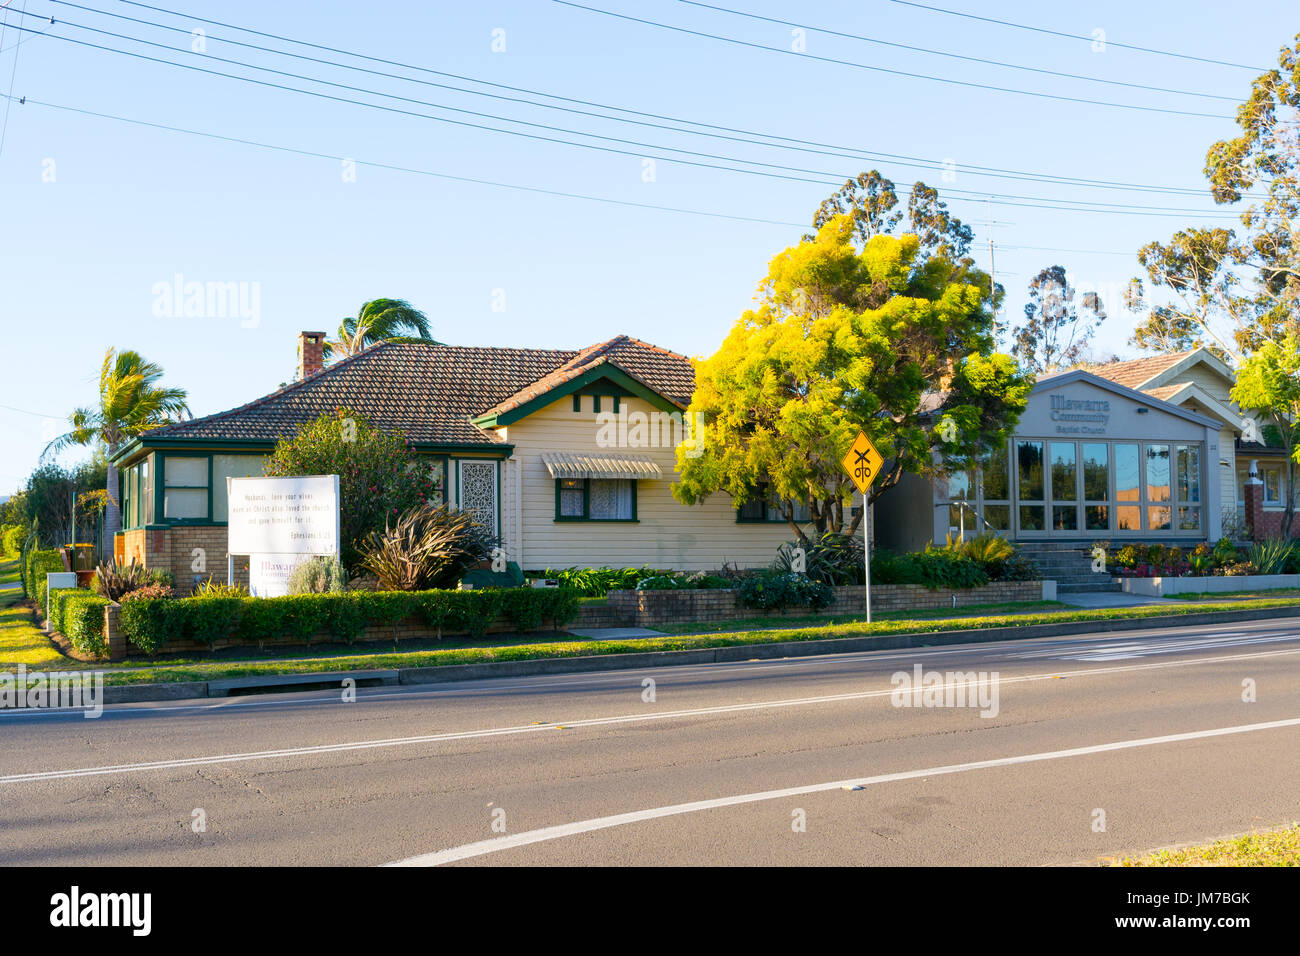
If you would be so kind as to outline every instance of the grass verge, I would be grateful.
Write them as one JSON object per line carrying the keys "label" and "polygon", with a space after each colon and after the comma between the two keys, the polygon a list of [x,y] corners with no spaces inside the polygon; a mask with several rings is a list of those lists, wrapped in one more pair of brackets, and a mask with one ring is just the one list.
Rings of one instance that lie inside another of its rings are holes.
{"label": "grass verge", "polygon": [[1300,866],[1300,823],[1276,830],[1255,833],[1198,846],[1158,851],[1139,858],[1128,858],[1118,861],[1113,865],[1129,867],[1181,867],[1212,866],[1245,867]]}
{"label": "grass verge", "polygon": [[1238,600],[1249,599],[1261,599],[1275,597],[1300,596],[1300,589],[1294,588],[1282,588],[1262,590],[1247,590],[1231,592],[1193,592],[1168,595],[1176,600],[1199,601],[1212,601],[1216,599]]}
{"label": "grass verge", "polygon": [[1095,622],[1124,619],[1166,618],[1208,611],[1251,610],[1269,607],[1300,607],[1300,599],[1275,599],[1263,601],[1221,602],[1205,605],[1187,604],[1115,609],[1083,609],[1042,613],[988,614],[954,619],[877,621],[789,628],[618,640],[567,640],[522,643],[506,642],[441,647],[423,650],[386,651],[328,648],[328,655],[312,656],[312,648],[304,649],[295,660],[172,661],[167,663],[144,661],[108,665],[124,669],[105,674],[107,685],[205,680],[276,673],[317,673],[339,670],[394,669],[676,650],[684,650],[791,642],[811,642],[850,637],[881,637],[949,631],[962,631],[1048,623]]}
{"label": "grass verge", "polygon": [[[24,664],[30,667],[47,667],[56,665],[62,669],[67,661],[51,643],[46,634],[35,624],[32,613],[22,602],[24,598],[23,592],[16,588],[0,592],[0,666]],[[0,584],[10,580],[11,568],[13,581],[17,579],[17,558],[0,562]]]}

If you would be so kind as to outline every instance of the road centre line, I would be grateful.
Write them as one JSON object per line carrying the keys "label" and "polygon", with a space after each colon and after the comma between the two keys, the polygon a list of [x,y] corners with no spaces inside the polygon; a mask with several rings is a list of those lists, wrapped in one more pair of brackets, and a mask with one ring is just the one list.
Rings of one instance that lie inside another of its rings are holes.
{"label": "road centre line", "polygon": [[[742,703],[673,711],[631,714],[485,729],[229,754],[223,754],[64,770],[38,771],[0,776],[1,785],[169,769],[345,752],[543,732],[560,728],[571,729],[757,711],[885,697],[895,693],[895,688],[780,700]],[[1285,650],[1097,668],[1000,678],[989,683],[1000,685],[1189,666],[1205,663],[1219,663],[1300,654],[1300,648]],[[969,681],[945,681],[942,688],[968,686]]]}
{"label": "road centre line", "polygon": [[683,814],[855,787],[865,787],[886,783],[1095,754],[1288,727],[1300,726],[1300,717],[1284,720],[1114,742],[1103,744],[877,775],[684,803],[596,818],[508,835],[396,861],[388,866],[435,866],[574,835]]}

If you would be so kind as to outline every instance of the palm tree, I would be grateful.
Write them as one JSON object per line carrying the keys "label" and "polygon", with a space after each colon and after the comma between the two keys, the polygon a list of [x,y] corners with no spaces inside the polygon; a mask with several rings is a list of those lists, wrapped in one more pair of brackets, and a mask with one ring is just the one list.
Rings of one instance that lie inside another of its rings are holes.
{"label": "palm tree", "polygon": [[405,300],[381,298],[364,303],[356,316],[345,317],[339,327],[336,340],[325,342],[324,355],[326,359],[351,356],[378,342],[398,337],[404,332],[412,333],[413,337],[432,341],[427,317]]}
{"label": "palm tree", "polygon": [[104,447],[109,461],[107,469],[104,535],[101,545],[105,558],[111,557],[113,537],[121,528],[121,515],[118,497],[118,471],[112,459],[123,443],[154,427],[180,420],[189,413],[186,390],[178,388],[162,387],[158,384],[164,373],[162,367],[146,360],[137,351],[125,350],[119,353],[112,347],[106,350],[101,369],[98,407],[78,408],[70,415],[71,431],[55,439],[47,446],[42,456],[72,446],[83,446],[98,442]]}

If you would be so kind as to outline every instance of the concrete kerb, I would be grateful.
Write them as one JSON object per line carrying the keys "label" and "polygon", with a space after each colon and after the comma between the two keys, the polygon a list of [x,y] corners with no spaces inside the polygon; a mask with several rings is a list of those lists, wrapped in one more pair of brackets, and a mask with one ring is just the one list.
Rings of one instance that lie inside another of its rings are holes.
{"label": "concrete kerb", "polygon": [[1117,632],[1300,617],[1300,608],[1284,607],[1241,611],[1229,611],[990,628],[743,645],[673,651],[657,651],[399,669],[395,671],[359,671],[272,675],[210,681],[114,686],[104,687],[105,704],[227,696],[232,686],[288,689],[337,687],[348,677],[373,680],[383,684],[413,685],[487,679],[664,667],[850,653],[1069,636],[1100,632]]}

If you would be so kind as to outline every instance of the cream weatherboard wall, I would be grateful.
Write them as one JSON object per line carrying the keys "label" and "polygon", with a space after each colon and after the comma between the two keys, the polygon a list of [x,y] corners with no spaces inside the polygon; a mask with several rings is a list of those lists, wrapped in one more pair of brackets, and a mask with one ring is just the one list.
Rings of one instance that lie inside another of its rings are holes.
{"label": "cream weatherboard wall", "polygon": [[[580,412],[574,412],[572,395],[565,397],[498,431],[515,449],[502,474],[503,507],[502,522],[508,556],[527,569],[561,568],[572,566],[649,566],[682,570],[713,570],[727,563],[739,566],[769,565],[781,544],[794,536],[785,523],[737,522],[730,497],[718,493],[696,507],[683,505],[672,496],[670,486],[676,479],[673,447],[630,448],[602,447],[598,444],[599,427],[591,396],[583,395]],[[541,456],[551,452],[580,452],[654,459],[665,478],[637,483],[637,521],[555,521],[555,484]],[[620,400],[629,415],[657,411],[642,399],[625,397]],[[611,410],[612,398],[605,396],[601,408]]]}

